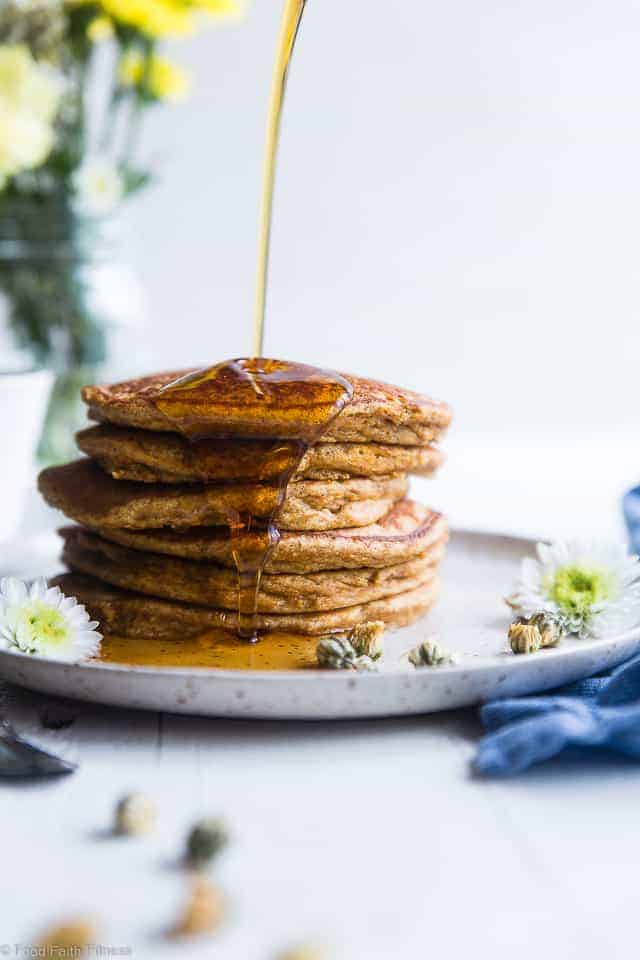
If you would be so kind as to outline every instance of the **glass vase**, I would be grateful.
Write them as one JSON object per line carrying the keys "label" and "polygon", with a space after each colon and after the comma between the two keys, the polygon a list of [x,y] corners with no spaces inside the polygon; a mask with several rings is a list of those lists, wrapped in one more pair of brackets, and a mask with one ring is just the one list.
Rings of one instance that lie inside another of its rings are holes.
{"label": "glass vase", "polygon": [[54,387],[38,449],[39,460],[46,464],[63,462],[75,456],[74,432],[85,423],[85,413],[80,398],[81,387],[100,378],[108,361],[110,333],[127,318],[118,315],[117,304],[128,300],[121,287],[129,282],[126,269],[117,269],[117,256],[119,249],[117,222],[112,218],[95,218],[79,215],[64,196],[3,198],[0,208],[0,325],[4,324],[5,337],[35,365],[52,370],[55,375]]}

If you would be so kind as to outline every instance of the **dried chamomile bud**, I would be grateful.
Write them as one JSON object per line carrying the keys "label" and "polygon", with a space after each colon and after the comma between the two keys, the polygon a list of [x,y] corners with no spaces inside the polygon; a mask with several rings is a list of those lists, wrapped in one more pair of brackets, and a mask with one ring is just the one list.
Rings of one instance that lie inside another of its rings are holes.
{"label": "dried chamomile bud", "polygon": [[355,662],[357,658],[356,652],[347,638],[335,636],[328,636],[320,639],[317,644],[316,651],[317,660],[320,667],[327,669],[355,669]]}
{"label": "dried chamomile bud", "polygon": [[196,876],[189,897],[182,914],[172,932],[176,936],[190,936],[215,932],[224,914],[224,900],[218,889],[214,886],[204,876]]}
{"label": "dried chamomile bud", "polygon": [[367,655],[363,655],[356,658],[353,664],[353,669],[360,672],[377,672],[379,668],[377,661],[378,658],[374,659]]}
{"label": "dried chamomile bud", "polygon": [[213,860],[217,855],[228,843],[228,835],[226,827],[222,821],[214,819],[206,819],[196,823],[192,828],[187,839],[186,859],[189,864],[198,867],[204,866]]}
{"label": "dried chamomile bud", "polygon": [[556,646],[566,634],[566,630],[562,618],[556,617],[546,613],[540,613],[533,616],[531,619],[537,626],[541,634],[541,647],[547,647]]}
{"label": "dried chamomile bud", "polygon": [[80,917],[68,921],[62,924],[54,926],[47,930],[38,941],[37,946],[40,952],[36,955],[47,957],[80,956],[90,944],[95,944],[98,936],[97,925],[93,919]]}
{"label": "dried chamomile bud", "polygon": [[512,651],[516,654],[528,654],[536,652],[543,648],[557,645],[563,637],[565,632],[561,622],[547,613],[539,613],[528,617],[520,616],[509,626],[508,637]]}
{"label": "dried chamomile bud", "polygon": [[450,653],[433,640],[427,640],[410,651],[408,655],[409,662],[416,668],[437,666],[454,664],[457,660],[456,656]]}
{"label": "dried chamomile bud", "polygon": [[323,669],[367,671],[373,671],[377,669],[375,661],[380,657],[379,652],[375,657],[365,654],[359,655],[348,636],[332,635],[319,639],[316,649],[316,654],[318,666]]}
{"label": "dried chamomile bud", "polygon": [[540,632],[536,625],[528,622],[526,618],[518,617],[510,626],[508,632],[508,638],[513,652],[517,654],[528,654],[536,652],[540,649],[542,640]]}
{"label": "dried chamomile bud", "polygon": [[383,655],[383,637],[386,627],[383,621],[366,621],[357,625],[348,632],[347,638],[358,656],[365,656],[369,657],[373,660],[377,660]]}
{"label": "dried chamomile bud", "polygon": [[155,826],[157,815],[156,806],[150,798],[140,793],[133,793],[123,797],[117,805],[115,819],[115,829],[118,834],[132,836],[140,836],[151,832]]}

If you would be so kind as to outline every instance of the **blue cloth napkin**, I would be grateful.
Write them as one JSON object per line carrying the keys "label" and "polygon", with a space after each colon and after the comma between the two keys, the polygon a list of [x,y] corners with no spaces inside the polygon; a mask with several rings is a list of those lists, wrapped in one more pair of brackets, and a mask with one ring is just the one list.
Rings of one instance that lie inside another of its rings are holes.
{"label": "blue cloth napkin", "polygon": [[558,689],[550,694],[493,701],[481,707],[481,719],[488,732],[480,742],[474,764],[475,771],[484,775],[505,776],[518,773],[537,763],[555,756],[570,746],[604,748],[640,759],[640,654],[611,671]]}
{"label": "blue cloth napkin", "polygon": [[628,531],[631,549],[635,554],[640,554],[640,486],[627,491],[623,499],[623,511]]}

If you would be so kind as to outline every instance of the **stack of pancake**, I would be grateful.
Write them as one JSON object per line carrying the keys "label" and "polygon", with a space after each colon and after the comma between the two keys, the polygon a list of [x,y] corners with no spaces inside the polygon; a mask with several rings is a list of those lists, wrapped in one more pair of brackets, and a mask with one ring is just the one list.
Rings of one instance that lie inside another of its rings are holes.
{"label": "stack of pancake", "polygon": [[[78,446],[86,457],[64,466],[46,469],[40,476],[40,490],[48,503],[60,509],[78,525],[63,528],[64,561],[71,572],[54,579],[65,593],[78,598],[108,634],[164,640],[198,635],[212,628],[237,628],[237,579],[227,522],[229,514],[246,512],[261,517],[265,478],[257,480],[254,468],[258,441],[234,438],[193,442],[178,434],[152,401],[160,389],[183,374],[169,373],[109,386],[87,387],[82,393],[91,418],[99,423],[78,434]],[[373,619],[404,626],[429,609],[437,594],[439,565],[448,536],[445,517],[407,498],[408,474],[431,475],[444,459],[435,444],[452,419],[447,405],[391,386],[348,375],[354,397],[305,455],[291,481],[277,522],[282,537],[268,559],[258,592],[258,629],[315,636]]]}

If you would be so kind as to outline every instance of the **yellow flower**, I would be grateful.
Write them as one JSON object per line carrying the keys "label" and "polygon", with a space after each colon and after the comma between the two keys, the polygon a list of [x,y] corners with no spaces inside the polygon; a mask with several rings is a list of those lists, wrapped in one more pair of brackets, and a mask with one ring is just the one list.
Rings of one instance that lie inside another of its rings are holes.
{"label": "yellow flower", "polygon": [[50,122],[53,118],[58,106],[61,91],[60,76],[50,68],[39,64],[33,59],[26,45],[0,45],[0,98],[16,110],[29,111],[44,122]]}
{"label": "yellow flower", "polygon": [[[243,0],[97,0],[104,15],[125,26],[133,28],[151,37],[182,36],[194,32],[199,14],[216,19],[223,19],[240,16]],[[67,0],[68,5],[95,5],[96,0]]]}
{"label": "yellow flower", "polygon": [[189,90],[191,82],[191,78],[189,74],[165,58],[154,55],[147,61],[139,52],[131,51],[124,55],[121,61],[119,72],[120,82],[125,86],[134,86],[142,89],[154,98],[176,102],[185,97]]}
{"label": "yellow flower", "polygon": [[[99,0],[100,7],[105,15],[121,24],[138,30],[152,37],[181,36],[193,32],[194,22],[188,7],[183,3],[177,3],[170,0]],[[94,5],[96,0],[66,0],[71,5]]]}
{"label": "yellow flower", "polygon": [[53,122],[59,103],[62,91],[61,77],[51,68],[36,62],[25,45],[0,45],[0,189],[7,178],[23,170],[35,168],[43,163],[52,148],[54,139]]}
{"label": "yellow flower", "polygon": [[131,26],[136,27],[142,31],[156,37],[167,36],[178,36],[190,33],[193,29],[193,22],[187,8],[170,0],[102,0],[102,6],[113,18]]}
{"label": "yellow flower", "polygon": [[244,11],[244,3],[239,0],[187,0],[187,2],[195,11],[199,11],[209,16],[217,18],[236,18],[242,15]]}
{"label": "yellow flower", "polygon": [[3,188],[8,178],[22,171],[39,166],[47,157],[53,144],[53,136],[51,128],[25,115],[10,109],[0,100],[0,190]]}
{"label": "yellow flower", "polygon": [[114,33],[112,21],[107,16],[98,16],[92,20],[87,29],[87,35],[90,40],[95,43],[111,38]]}

